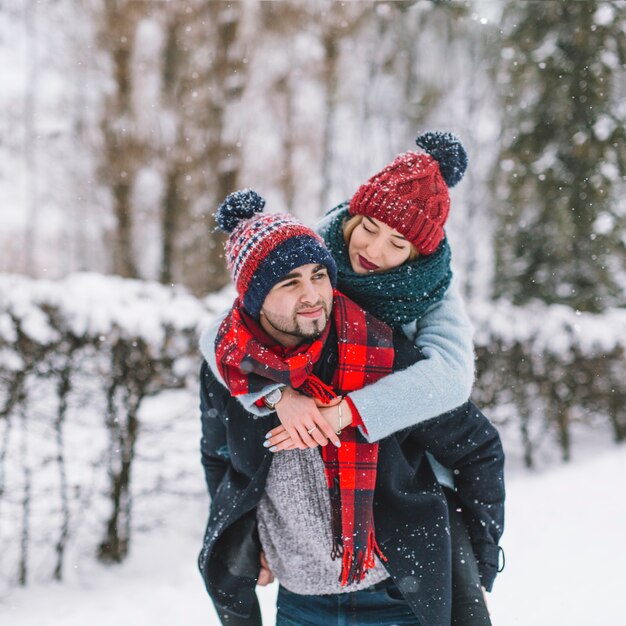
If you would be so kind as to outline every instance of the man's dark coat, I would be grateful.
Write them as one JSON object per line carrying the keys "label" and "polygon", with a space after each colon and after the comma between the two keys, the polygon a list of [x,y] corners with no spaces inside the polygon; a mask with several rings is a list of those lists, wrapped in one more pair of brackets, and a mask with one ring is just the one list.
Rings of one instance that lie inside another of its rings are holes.
{"label": "man's dark coat", "polygon": [[[387,559],[386,568],[423,626],[450,626],[451,598],[451,562],[448,511],[445,496],[424,453],[428,450],[444,465],[454,470],[455,484],[478,563],[483,586],[490,590],[496,575],[498,556],[497,544],[503,529],[504,493],[503,472],[504,456],[498,432],[471,402],[455,410],[396,433],[380,441],[374,504],[376,539]],[[258,418],[245,411],[242,406],[214,376],[205,362],[201,368],[202,460],[211,500],[210,514],[199,559],[200,571],[223,624],[234,626],[256,626],[262,624],[255,587],[260,569],[260,544],[256,528],[256,507],[263,493],[273,454],[263,447],[266,432],[279,424],[276,414]],[[314,372],[329,384],[337,362],[337,338],[333,329]],[[394,334],[395,359],[394,370],[400,370],[420,359],[419,352],[400,331]]]}

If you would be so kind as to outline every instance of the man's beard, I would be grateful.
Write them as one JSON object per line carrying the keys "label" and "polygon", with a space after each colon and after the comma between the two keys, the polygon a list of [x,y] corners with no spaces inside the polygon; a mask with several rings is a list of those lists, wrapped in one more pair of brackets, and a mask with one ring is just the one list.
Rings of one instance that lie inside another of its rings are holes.
{"label": "man's beard", "polygon": [[[324,302],[318,302],[315,307],[321,306],[323,310],[323,316],[319,318],[306,321],[299,319],[297,311],[290,317],[262,312],[267,323],[276,330],[284,334],[301,339],[309,340],[313,340],[319,337],[325,329],[329,319],[328,305]],[[302,308],[313,308],[310,306]]]}

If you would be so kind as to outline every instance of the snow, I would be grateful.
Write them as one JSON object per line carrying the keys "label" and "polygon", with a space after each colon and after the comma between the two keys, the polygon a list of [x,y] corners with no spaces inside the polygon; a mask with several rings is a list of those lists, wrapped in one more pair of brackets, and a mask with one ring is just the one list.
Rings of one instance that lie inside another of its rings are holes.
{"label": "snow", "polygon": [[[626,500],[618,495],[623,492],[622,478],[626,472],[626,448],[617,446],[575,464],[560,466],[536,475],[518,471],[509,479],[506,529],[503,541],[507,562],[504,572],[499,575],[489,599],[494,626],[586,626],[595,623],[605,626],[622,626],[624,617],[622,593],[626,580],[621,555],[626,554],[626,540],[621,521],[626,515]],[[218,621],[195,566],[206,516],[206,499],[198,498],[177,506],[166,526],[137,535],[129,560],[121,566],[84,565],[66,584],[41,584],[17,590],[0,600],[0,620],[12,626],[96,626],[114,624],[119,626],[184,624],[188,626],[219,626]],[[276,589],[275,584],[260,590],[265,625],[273,623]]]}
{"label": "snow", "polygon": [[494,624],[501,626],[547,626],[561,624],[580,626],[597,623],[606,626],[620,626],[624,625],[623,591],[626,579],[623,557],[626,552],[626,536],[623,532],[623,520],[626,513],[626,500],[618,494],[623,493],[623,477],[626,470],[626,450],[623,446],[570,466],[563,466],[544,474],[519,474],[509,481],[507,492],[507,519],[503,543],[507,558],[507,567],[496,581],[490,605]]}
{"label": "snow", "polygon": [[566,361],[574,359],[576,349],[586,356],[593,356],[602,352],[608,353],[616,349],[626,347],[626,310],[618,308],[608,309],[602,314],[584,313],[563,305],[550,305],[537,301],[521,306],[515,306],[505,300],[491,302],[472,302],[469,307],[472,320],[476,327],[475,343],[482,347],[494,340],[501,342],[503,346],[510,347],[517,342],[529,346],[531,351],[538,355],[552,354]]}
{"label": "snow", "polygon": [[606,115],[600,115],[596,121],[593,127],[594,133],[598,140],[602,141],[606,141],[611,135],[616,127],[616,123],[610,116]]}
{"label": "snow", "polygon": [[[200,498],[180,506],[168,526],[137,535],[129,560],[121,566],[81,565],[80,571],[74,571],[72,582],[34,585],[14,592],[0,601],[0,623],[15,626],[83,626],[86,622],[93,626],[116,624],[120,626],[171,626],[175,624],[213,626],[219,623],[196,566],[197,557],[206,520],[207,500]],[[266,625],[273,622],[273,605],[277,589],[275,584],[262,592]]]}
{"label": "snow", "polygon": [[603,26],[608,26],[613,22],[614,18],[614,12],[613,7],[606,3],[599,6],[595,13],[593,17],[593,21],[598,25]]}
{"label": "snow", "polygon": [[73,274],[59,281],[33,280],[19,275],[5,274],[0,275],[0,295],[8,304],[8,309],[19,319],[26,333],[32,338],[42,344],[50,343],[58,339],[57,332],[51,326],[46,316],[39,307],[48,306],[58,308],[72,332],[78,336],[89,334],[93,336],[110,334],[115,328],[124,335],[143,339],[151,345],[161,345],[166,327],[173,327],[182,332],[208,323],[207,313],[198,301],[182,288],[168,288],[155,282],[129,280],[118,277],[85,272]]}

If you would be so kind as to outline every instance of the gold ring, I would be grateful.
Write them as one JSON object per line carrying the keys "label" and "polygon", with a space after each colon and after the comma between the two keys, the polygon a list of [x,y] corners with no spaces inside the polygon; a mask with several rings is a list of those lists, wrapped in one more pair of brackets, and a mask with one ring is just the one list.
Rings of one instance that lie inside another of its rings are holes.
{"label": "gold ring", "polygon": [[307,430],[307,433],[310,434],[315,430],[318,428],[315,426],[313,427],[312,428]]}

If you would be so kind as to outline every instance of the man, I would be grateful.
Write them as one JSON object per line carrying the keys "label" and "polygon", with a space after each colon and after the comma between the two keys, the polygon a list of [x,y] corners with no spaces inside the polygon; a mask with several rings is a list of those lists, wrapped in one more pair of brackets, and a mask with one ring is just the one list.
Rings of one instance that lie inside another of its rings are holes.
{"label": "man", "polygon": [[[410,624],[424,626],[450,626],[451,573],[448,504],[425,456],[427,450],[453,471],[484,587],[492,587],[503,520],[502,450],[497,432],[472,404],[370,445],[360,434],[358,414],[346,399],[334,397],[361,387],[420,358],[418,350],[400,333],[395,333],[332,288],[336,278],[335,263],[318,236],[288,215],[260,215],[264,202],[252,191],[230,195],[217,214],[219,226],[231,234],[225,252],[240,297],[222,324],[215,348],[222,381],[218,381],[204,362],[201,373],[202,455],[212,506],[198,566],[223,624],[252,626],[261,622],[254,586],[276,573],[280,581],[277,625],[336,624],[337,615],[358,618],[358,624]],[[275,457],[264,445],[265,433],[279,424],[275,414],[254,418],[232,397],[265,389],[269,382],[290,386],[318,400],[336,405],[340,445],[281,453]]]}

